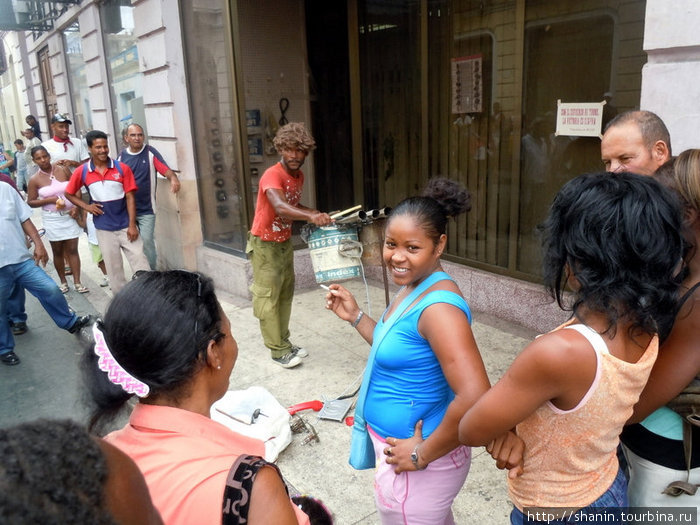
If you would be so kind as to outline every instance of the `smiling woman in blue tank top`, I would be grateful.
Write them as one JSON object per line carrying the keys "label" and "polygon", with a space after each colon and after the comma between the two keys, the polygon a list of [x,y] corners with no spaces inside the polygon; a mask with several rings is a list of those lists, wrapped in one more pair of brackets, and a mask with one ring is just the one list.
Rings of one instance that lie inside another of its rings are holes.
{"label": "smiling woman in blue tank top", "polygon": [[350,462],[354,468],[372,468],[376,462],[375,483],[375,501],[383,524],[454,524],[451,506],[469,471],[471,450],[459,444],[456,430],[461,416],[490,386],[470,325],[471,313],[456,283],[441,269],[440,258],[447,242],[446,229],[448,219],[469,210],[469,194],[462,186],[446,179],[432,179],[422,196],[405,199],[393,210],[386,224],[383,257],[394,282],[401,287],[384,314],[376,322],[363,313],[351,293],[341,285],[333,284],[327,296],[327,308],[351,324],[372,347],[357,404]]}

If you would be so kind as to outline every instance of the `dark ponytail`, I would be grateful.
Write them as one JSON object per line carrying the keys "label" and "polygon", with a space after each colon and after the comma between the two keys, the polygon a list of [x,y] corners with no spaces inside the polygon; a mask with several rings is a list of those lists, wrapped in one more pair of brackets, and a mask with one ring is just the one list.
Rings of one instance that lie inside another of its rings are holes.
{"label": "dark ponytail", "polygon": [[[164,395],[174,400],[185,394],[185,389],[195,374],[206,361],[206,351],[209,341],[221,339],[221,311],[215,294],[212,280],[198,273],[176,270],[143,272],[125,286],[112,300],[103,320],[98,321],[98,327],[103,333],[110,352],[119,365],[131,375],[148,386],[150,391],[146,400]],[[83,362],[85,381],[94,406],[88,428],[98,430],[117,415],[132,396],[110,380],[97,366],[98,358],[91,347],[84,354]]]}

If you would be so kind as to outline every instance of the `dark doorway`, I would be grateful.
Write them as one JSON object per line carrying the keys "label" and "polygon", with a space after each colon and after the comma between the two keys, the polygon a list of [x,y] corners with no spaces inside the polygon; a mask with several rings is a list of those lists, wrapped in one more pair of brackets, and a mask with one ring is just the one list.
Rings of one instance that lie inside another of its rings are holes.
{"label": "dark doorway", "polygon": [[359,203],[354,202],[351,127],[347,9],[344,2],[329,2],[325,0],[306,0],[306,28],[309,66],[311,73],[309,83],[311,98],[312,127],[317,144],[314,154],[315,163],[317,206],[321,211],[342,210]]}

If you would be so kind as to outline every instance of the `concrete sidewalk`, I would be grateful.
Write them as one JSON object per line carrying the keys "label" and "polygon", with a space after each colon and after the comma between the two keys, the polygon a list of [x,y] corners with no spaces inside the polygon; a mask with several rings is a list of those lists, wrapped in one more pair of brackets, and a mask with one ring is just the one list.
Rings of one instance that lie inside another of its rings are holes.
{"label": "concrete sidewalk", "polygon": [[[264,347],[250,302],[223,294],[218,294],[224,310],[231,320],[233,334],[239,345],[239,356],[230,381],[230,389],[244,389],[254,385],[265,386],[284,407],[310,400],[332,400],[344,393],[360,376],[370,349],[356,331],[325,309],[325,291],[319,288],[297,290],[292,311],[291,329],[293,342],[309,351],[309,356],[296,369],[284,370],[271,361],[269,351]],[[17,367],[0,367],[0,426],[38,417],[68,417],[84,421],[86,412],[81,402],[78,362],[81,350],[75,337],[57,328],[33,297],[28,297],[29,333],[17,337],[17,352],[23,362]],[[351,428],[343,423],[329,420],[319,420],[313,410],[300,413],[318,432],[320,442],[302,445],[303,434],[295,434],[292,442],[280,456],[278,463],[288,482],[301,492],[320,498],[332,510],[339,525],[380,523],[374,508],[372,471],[355,471],[347,463]],[[483,448],[474,448],[470,474],[454,505],[456,523],[507,523],[510,510],[505,483],[505,473],[496,469],[493,461]],[[474,312],[473,330],[492,383],[501,376],[514,357],[535,335],[532,331]],[[72,288],[67,297],[72,307],[80,313],[102,313],[111,299],[111,292],[96,285],[102,279],[99,269],[91,261],[86,240],[84,236],[80,241],[84,284],[90,288],[90,294],[79,295]],[[366,304],[365,285],[359,280],[343,284],[353,292],[365,311],[376,318],[384,309],[384,291],[380,284],[370,283],[367,289],[370,305]],[[56,279],[53,268],[48,271]]]}

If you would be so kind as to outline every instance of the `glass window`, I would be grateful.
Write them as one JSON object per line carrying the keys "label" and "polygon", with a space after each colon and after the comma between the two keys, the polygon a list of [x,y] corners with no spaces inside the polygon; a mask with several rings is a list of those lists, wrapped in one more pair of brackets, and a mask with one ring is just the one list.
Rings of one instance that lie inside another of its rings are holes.
{"label": "glass window", "polygon": [[135,122],[145,127],[145,118],[142,88],[142,75],[139,71],[139,60],[134,29],[133,11],[130,0],[107,0],[100,6],[105,49],[109,74],[113,116],[116,129],[115,137],[121,137],[121,133],[130,123]]}
{"label": "glass window", "polygon": [[198,172],[198,183],[205,244],[210,245],[242,255],[245,249],[246,235],[248,228],[245,196],[242,180],[240,131],[237,104],[234,93],[232,47],[229,26],[225,21],[230,19],[224,2],[209,2],[203,3],[192,0],[184,0],[182,4],[183,35],[198,35],[202,38],[183,38],[188,69],[190,104],[192,111],[192,124]]}
{"label": "glass window", "polygon": [[[85,62],[83,58],[79,24],[77,20],[63,31],[64,42],[70,87],[70,92],[72,97],[73,113],[71,119],[73,123],[72,131],[76,136],[83,137],[88,131],[92,130],[92,117],[88,95],[88,91]],[[65,111],[65,107],[58,110]]]}
{"label": "glass window", "polygon": [[358,9],[362,90],[365,205],[392,205],[423,187],[428,177],[440,175],[462,182],[472,194],[472,210],[449,227],[448,258],[494,272],[535,280],[540,278],[540,241],[536,230],[560,186],[580,173],[602,169],[599,138],[555,136],[557,102],[600,102],[605,99],[604,123],[618,112],[638,108],[642,67],[647,59],[642,49],[645,1],[589,0],[574,2],[543,0],[425,0],[421,2],[389,2],[381,0],[358,0]]}
{"label": "glass window", "polygon": [[420,6],[418,2],[391,2],[368,0],[359,2],[359,40],[361,85],[363,142],[364,202],[367,209],[394,205],[400,200],[414,193],[422,178],[420,171],[422,134],[421,123]]}

